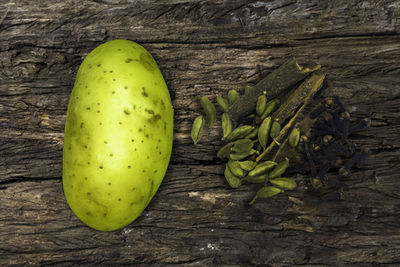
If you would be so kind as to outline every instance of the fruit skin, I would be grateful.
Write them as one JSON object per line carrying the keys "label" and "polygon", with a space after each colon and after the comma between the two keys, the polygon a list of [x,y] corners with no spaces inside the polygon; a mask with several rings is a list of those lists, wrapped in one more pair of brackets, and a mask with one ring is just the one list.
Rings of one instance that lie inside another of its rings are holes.
{"label": "fruit skin", "polygon": [[155,61],[149,53],[139,44],[126,40],[113,40],[99,46],[89,53],[80,66],[70,98],[66,117],[63,156],[63,187],[66,199],[73,212],[87,225],[97,230],[110,231],[121,228],[132,222],[141,214],[156,192],[165,175],[171,155],[173,139],[173,109],[167,86]]}

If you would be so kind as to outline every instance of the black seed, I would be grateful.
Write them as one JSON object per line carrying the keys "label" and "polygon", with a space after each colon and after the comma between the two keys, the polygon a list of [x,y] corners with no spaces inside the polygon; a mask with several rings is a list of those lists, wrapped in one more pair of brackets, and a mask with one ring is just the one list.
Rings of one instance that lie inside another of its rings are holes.
{"label": "black seed", "polygon": [[128,165],[128,169],[132,168],[130,167],[132,166]]}
{"label": "black seed", "polygon": [[131,139],[131,142],[134,142],[134,139]]}
{"label": "black seed", "polygon": [[111,182],[108,182],[108,186],[111,186]]}
{"label": "black seed", "polygon": [[88,110],[90,110],[90,107],[85,108]]}
{"label": "black seed", "polygon": [[113,73],[113,70],[108,71],[111,73]]}
{"label": "black seed", "polygon": [[121,198],[118,198],[118,201],[121,201]]}
{"label": "black seed", "polygon": [[97,67],[100,67],[101,65],[102,64],[97,64]]}
{"label": "black seed", "polygon": [[88,165],[90,165],[90,162],[87,162]]}
{"label": "black seed", "polygon": [[147,138],[149,138],[149,135],[147,134],[144,136]]}
{"label": "black seed", "polygon": [[105,69],[103,72],[106,73]]}
{"label": "black seed", "polygon": [[99,166],[100,169],[103,169],[103,166]]}

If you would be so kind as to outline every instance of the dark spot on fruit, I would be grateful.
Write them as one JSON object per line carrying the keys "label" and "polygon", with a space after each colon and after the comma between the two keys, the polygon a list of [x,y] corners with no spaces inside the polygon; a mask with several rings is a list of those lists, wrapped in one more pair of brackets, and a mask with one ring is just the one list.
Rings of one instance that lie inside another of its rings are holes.
{"label": "dark spot on fruit", "polygon": [[102,122],[100,122],[99,125],[102,125]]}
{"label": "dark spot on fruit", "polygon": [[87,162],[88,165],[90,165],[90,162]]}
{"label": "dark spot on fruit", "polygon": [[148,93],[146,91],[145,87],[142,87],[142,94],[144,97],[148,97]]}
{"label": "dark spot on fruit", "polygon": [[82,122],[81,121],[80,128],[83,128],[84,123]]}
{"label": "dark spot on fruit", "polygon": [[156,146],[156,150],[160,149],[158,148],[160,147]]}
{"label": "dark spot on fruit", "polygon": [[121,198],[118,198],[118,201],[121,201]]}
{"label": "dark spot on fruit", "polygon": [[133,61],[133,59],[129,58],[128,58],[124,61],[127,63],[129,63]]}
{"label": "dark spot on fruit", "polygon": [[131,142],[134,142],[134,139],[131,139]]}
{"label": "dark spot on fruit", "polygon": [[164,122],[164,131],[166,131],[166,122]]}
{"label": "dark spot on fruit", "polygon": [[87,192],[87,195],[90,196],[91,194],[91,192]]}
{"label": "dark spot on fruit", "polygon": [[141,143],[144,143],[144,140],[141,140]]}
{"label": "dark spot on fruit", "polygon": [[108,144],[108,141],[104,141],[104,144]]}
{"label": "dark spot on fruit", "polygon": [[105,213],[104,212],[103,217],[106,217],[108,215]]}
{"label": "dark spot on fruit", "polygon": [[134,187],[133,186],[131,190],[134,191],[137,189]]}
{"label": "dark spot on fruit", "polygon": [[147,156],[147,160],[148,159],[151,157]]}
{"label": "dark spot on fruit", "polygon": [[86,215],[90,216],[91,214],[91,212],[86,212]]}
{"label": "dark spot on fruit", "polygon": [[71,146],[70,147],[69,145],[68,150],[71,150]]}
{"label": "dark spot on fruit", "polygon": [[107,193],[108,196],[112,195],[110,194],[112,193]]}
{"label": "dark spot on fruit", "polygon": [[112,94],[115,94],[115,91],[112,91]]}
{"label": "dark spot on fruit", "polygon": [[128,169],[132,168],[130,167],[132,166],[128,165]]}
{"label": "dark spot on fruit", "polygon": [[142,172],[145,173],[147,171],[143,169]]}
{"label": "dark spot on fruit", "polygon": [[108,182],[108,186],[111,186],[111,182]]}
{"label": "dark spot on fruit", "polygon": [[161,140],[159,138],[158,140],[159,144]]}
{"label": "dark spot on fruit", "polygon": [[85,180],[88,180],[88,177],[84,177]]}
{"label": "dark spot on fruit", "polygon": [[113,153],[108,154],[111,156],[109,157],[113,157]]}
{"label": "dark spot on fruit", "polygon": [[137,151],[136,147],[135,149],[134,147],[134,151]]}
{"label": "dark spot on fruit", "polygon": [[120,47],[119,49],[118,47],[118,51],[121,51]]}
{"label": "dark spot on fruit", "polygon": [[149,138],[149,135],[147,134],[144,136],[147,138]]}
{"label": "dark spot on fruit", "polygon": [[162,108],[164,111],[165,107],[165,104],[163,100],[161,99]]}
{"label": "dark spot on fruit", "polygon": [[103,72],[106,73],[105,69]]}
{"label": "dark spot on fruit", "polygon": [[85,108],[88,110],[90,110],[90,107]]}
{"label": "dark spot on fruit", "polygon": [[140,128],[139,127],[138,132],[142,132],[142,128]]}
{"label": "dark spot on fruit", "polygon": [[99,101],[97,104],[98,105],[100,105]]}
{"label": "dark spot on fruit", "polygon": [[103,169],[103,166],[99,166],[100,169]]}
{"label": "dark spot on fruit", "polygon": [[133,206],[135,204],[132,202],[131,201],[130,206]]}
{"label": "dark spot on fruit", "polygon": [[119,122],[119,125],[122,125],[122,122]]}
{"label": "dark spot on fruit", "polygon": [[115,77],[113,80],[114,81],[116,81]]}
{"label": "dark spot on fruit", "polygon": [[87,145],[85,145],[84,148],[87,149]]}
{"label": "dark spot on fruit", "polygon": [[111,73],[113,73],[113,70],[108,71]]}
{"label": "dark spot on fruit", "polygon": [[153,58],[147,53],[142,53],[140,56],[140,62],[148,71],[152,71],[156,68],[156,64]]}
{"label": "dark spot on fruit", "polygon": [[154,111],[150,109],[145,109],[145,113],[146,112],[150,114],[154,114]]}
{"label": "dark spot on fruit", "polygon": [[158,171],[159,170],[154,170],[154,173],[157,173]]}
{"label": "dark spot on fruit", "polygon": [[97,110],[97,113],[100,113],[100,110]]}
{"label": "dark spot on fruit", "polygon": [[134,105],[133,107],[134,111],[136,109],[136,105]]}
{"label": "dark spot on fruit", "polygon": [[87,84],[85,87],[86,88],[88,88]]}
{"label": "dark spot on fruit", "polygon": [[163,152],[159,152],[160,156],[162,153]]}
{"label": "dark spot on fruit", "polygon": [[124,89],[127,90],[128,88],[128,86],[124,86]]}
{"label": "dark spot on fruit", "polygon": [[100,67],[101,65],[102,64],[97,64],[97,67]]}
{"label": "dark spot on fruit", "polygon": [[92,65],[89,65],[88,68],[91,69],[92,67]]}

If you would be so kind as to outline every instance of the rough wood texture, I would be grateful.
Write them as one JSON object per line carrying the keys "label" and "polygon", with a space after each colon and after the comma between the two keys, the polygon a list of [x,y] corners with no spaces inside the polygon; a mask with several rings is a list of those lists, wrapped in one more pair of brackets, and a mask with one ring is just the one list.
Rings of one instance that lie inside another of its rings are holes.
{"label": "rough wood texture", "polygon": [[[238,0],[211,1],[181,0],[163,1],[101,0],[96,1],[4,0],[0,5],[0,265],[142,264],[207,266],[217,264],[250,265],[271,265],[370,266],[378,264],[400,264],[400,149],[400,1],[296,0],[249,1]],[[87,53],[102,42],[118,38],[131,39],[141,44],[154,55],[174,96],[175,124],[174,148],[170,167],[157,195],[139,219],[121,231],[99,232],[84,226],[73,214],[67,205],[62,192],[61,177],[63,130],[68,98],[80,63]],[[247,84],[254,84],[261,79],[257,65],[263,76],[294,55],[300,62],[313,60],[322,64],[327,76],[329,90],[342,96],[345,102],[358,108],[352,117],[356,120],[366,117],[372,118],[372,128],[353,137],[357,142],[372,149],[365,169],[353,172],[347,182],[351,185],[342,201],[323,201],[305,191],[302,176],[296,176],[299,187],[296,191],[247,207],[256,187],[244,186],[236,190],[229,189],[223,178],[223,166],[215,156],[220,144],[220,128],[215,128],[195,147],[190,140],[190,124],[200,109],[198,96],[224,94],[230,89],[241,89]]]}

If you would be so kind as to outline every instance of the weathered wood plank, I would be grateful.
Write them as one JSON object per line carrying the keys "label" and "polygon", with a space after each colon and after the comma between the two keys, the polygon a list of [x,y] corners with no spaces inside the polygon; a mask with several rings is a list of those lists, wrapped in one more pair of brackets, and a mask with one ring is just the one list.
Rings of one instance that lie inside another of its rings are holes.
{"label": "weathered wood plank", "polygon": [[[315,265],[326,266],[399,264],[400,236],[400,178],[400,143],[399,138],[400,118],[400,1],[301,1],[285,0],[263,1],[99,1],[9,1],[0,4],[0,265],[154,264],[159,265],[178,264],[200,266],[222,264],[245,265]],[[89,51],[102,42],[118,38],[130,39],[144,45],[156,58],[172,94],[175,111],[175,127],[174,146],[170,167],[157,195],[137,221],[121,230],[108,233],[98,232],[83,225],[71,212],[62,194],[61,169],[64,121],[69,96],[79,64]],[[236,190],[229,189],[223,178],[223,166],[215,154],[220,146],[220,125],[213,129],[195,147],[190,140],[191,121],[200,111],[199,95],[215,96],[231,89],[242,90],[246,84],[253,84],[293,55],[301,62],[312,60],[321,63],[327,75],[328,93],[338,93],[345,102],[358,108],[352,115],[355,121],[368,117],[372,119],[371,129],[353,136],[357,143],[372,149],[365,168],[354,171],[346,181],[350,186],[342,201],[321,201],[320,197],[306,190],[303,175],[294,176],[300,188],[266,201],[257,202],[251,209],[247,204],[258,186],[244,186]]]}

